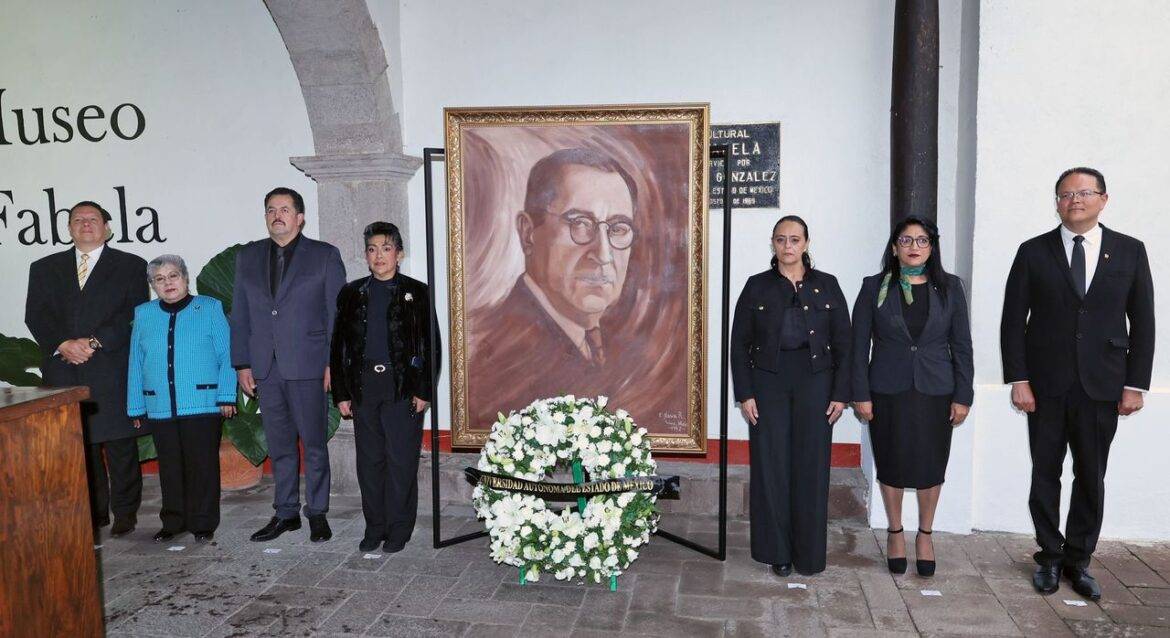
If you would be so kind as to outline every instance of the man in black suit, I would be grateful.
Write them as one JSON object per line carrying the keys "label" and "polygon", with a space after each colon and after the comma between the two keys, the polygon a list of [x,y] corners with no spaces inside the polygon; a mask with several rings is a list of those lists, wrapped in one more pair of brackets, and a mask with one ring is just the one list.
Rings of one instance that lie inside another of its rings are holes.
{"label": "man in black suit", "polygon": [[[1001,327],[1001,345],[1005,382],[1012,384],[1012,405],[1027,413],[1033,470],[1029,505],[1040,550],[1033,556],[1039,565],[1032,582],[1043,595],[1057,591],[1061,570],[1079,594],[1097,600],[1101,589],[1086,570],[1095,549],[1102,522],[1106,462],[1119,417],[1139,411],[1150,384],[1154,345],[1154,303],[1152,279],[1144,243],[1098,224],[1098,219],[1109,198],[1101,172],[1080,166],[1063,172],[1056,184],[1056,207],[1062,226],[1021,244],[1007,280]],[[1072,449],[1074,477],[1065,535],[1059,531],[1060,479],[1066,448]]]}
{"label": "man in black suit", "polygon": [[85,201],[76,204],[69,212],[69,231],[75,247],[40,259],[30,266],[25,321],[42,351],[42,371],[46,386],[89,386],[91,398],[82,404],[87,450],[91,511],[95,528],[109,524],[109,511],[114,513],[113,537],[127,534],[136,527],[136,514],[141,501],[141,474],[137,451],[137,437],[146,433],[135,428],[127,415],[126,392],[129,343],[135,306],[149,300],[145,260],[108,246],[110,214],[95,202]]}

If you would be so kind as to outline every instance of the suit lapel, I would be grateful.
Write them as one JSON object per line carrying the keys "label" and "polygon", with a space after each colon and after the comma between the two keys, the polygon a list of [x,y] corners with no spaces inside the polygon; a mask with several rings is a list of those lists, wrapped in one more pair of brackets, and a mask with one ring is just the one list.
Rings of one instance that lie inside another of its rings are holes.
{"label": "suit lapel", "polygon": [[[113,263],[115,257],[112,249],[107,246],[102,250],[101,258],[91,268],[84,287],[80,289],[80,293],[83,298],[88,298],[97,295],[101,295],[94,289],[103,287],[103,283],[112,273],[115,267]],[[143,273],[144,278],[146,273]]]}
{"label": "suit lapel", "polygon": [[929,280],[927,285],[929,310],[927,320],[919,340],[923,340],[936,329],[943,320],[944,309],[943,309],[941,296],[934,283]]}
{"label": "suit lapel", "polygon": [[907,340],[911,340],[907,324],[906,324],[898,296],[903,294],[900,284],[897,280],[892,280],[884,304],[879,310],[888,314],[892,317],[895,323],[903,333]]}
{"label": "suit lapel", "polygon": [[1052,256],[1055,260],[1057,268],[1062,274],[1071,292],[1076,295],[1076,287],[1072,277],[1069,261],[1066,255],[1064,246],[1059,226],[1047,235],[1046,243]]}
{"label": "suit lapel", "polygon": [[1086,298],[1095,290],[1100,287],[1097,283],[1102,281],[1102,275],[1106,273],[1112,267],[1112,262],[1117,261],[1112,256],[1116,249],[1116,239],[1115,235],[1112,231],[1101,225],[1101,244],[1096,267],[1093,277],[1086,292]]}
{"label": "suit lapel", "polygon": [[[302,268],[307,257],[308,247],[306,239],[303,235],[298,241],[298,247],[294,250],[301,250],[301,252],[294,255],[291,264],[288,265],[287,271],[282,278],[275,297],[277,301],[281,300],[289,288],[291,279],[292,281]],[[266,259],[265,264],[271,263]]]}

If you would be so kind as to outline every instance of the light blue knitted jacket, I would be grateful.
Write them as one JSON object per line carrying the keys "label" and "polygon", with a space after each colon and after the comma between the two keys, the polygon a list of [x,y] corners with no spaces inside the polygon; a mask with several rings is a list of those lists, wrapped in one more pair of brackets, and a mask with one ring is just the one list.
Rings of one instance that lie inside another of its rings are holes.
{"label": "light blue knitted jacket", "polygon": [[[230,330],[220,300],[195,294],[188,305],[173,315],[162,308],[158,299],[136,306],[131,338],[127,398],[127,413],[132,418],[166,419],[186,416],[217,413],[220,405],[236,405],[236,374],[230,363]],[[170,337],[173,316],[173,343]],[[169,358],[173,344],[173,361]]]}

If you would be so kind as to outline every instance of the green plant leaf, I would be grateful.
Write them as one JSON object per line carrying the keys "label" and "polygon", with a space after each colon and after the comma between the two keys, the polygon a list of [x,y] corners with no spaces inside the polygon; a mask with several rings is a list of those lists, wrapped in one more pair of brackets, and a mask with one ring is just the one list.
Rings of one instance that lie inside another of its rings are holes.
{"label": "green plant leaf", "polygon": [[242,248],[242,244],[236,244],[224,250],[215,256],[205,265],[196,278],[196,284],[198,293],[216,298],[222,302],[225,313],[230,316],[232,305],[232,299],[235,271],[235,265],[236,253]]}
{"label": "green plant leaf", "polygon": [[157,458],[157,450],[155,446],[153,436],[142,436],[137,438],[138,456],[139,462],[148,461]]}
{"label": "green plant leaf", "polygon": [[235,417],[225,420],[223,427],[223,434],[244,457],[255,466],[259,466],[268,455],[267,445],[260,416],[255,414],[248,414],[238,413]]}
{"label": "green plant leaf", "polygon": [[42,378],[36,373],[28,371],[32,369],[39,369],[41,357],[38,345],[32,339],[17,337],[10,337],[0,333],[0,381],[6,382],[14,386],[30,387],[42,385]]}

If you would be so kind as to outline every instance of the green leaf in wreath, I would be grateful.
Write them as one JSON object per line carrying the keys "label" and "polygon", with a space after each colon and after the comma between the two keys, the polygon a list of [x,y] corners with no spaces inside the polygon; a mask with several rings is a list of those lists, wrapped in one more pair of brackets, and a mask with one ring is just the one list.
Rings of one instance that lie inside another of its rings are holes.
{"label": "green leaf in wreath", "polygon": [[29,338],[11,337],[0,334],[0,381],[6,382],[14,386],[25,387],[38,386],[42,384],[42,377],[29,370],[39,368],[41,356],[37,343]]}
{"label": "green leaf in wreath", "polygon": [[215,256],[205,265],[196,278],[197,289],[199,294],[207,295],[220,300],[226,313],[230,315],[232,307],[232,299],[235,274],[235,265],[236,253],[242,248],[242,244],[236,244],[224,250]]}

